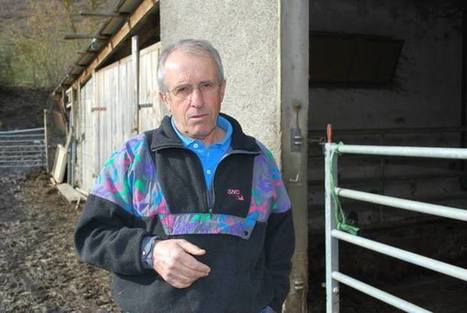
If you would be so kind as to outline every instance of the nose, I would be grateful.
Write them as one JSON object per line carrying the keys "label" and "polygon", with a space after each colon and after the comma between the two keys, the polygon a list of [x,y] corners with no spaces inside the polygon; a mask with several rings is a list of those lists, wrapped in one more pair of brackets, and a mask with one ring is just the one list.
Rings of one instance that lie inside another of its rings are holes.
{"label": "nose", "polygon": [[190,102],[191,106],[195,107],[199,107],[203,106],[204,100],[203,95],[199,88],[194,88],[190,98]]}

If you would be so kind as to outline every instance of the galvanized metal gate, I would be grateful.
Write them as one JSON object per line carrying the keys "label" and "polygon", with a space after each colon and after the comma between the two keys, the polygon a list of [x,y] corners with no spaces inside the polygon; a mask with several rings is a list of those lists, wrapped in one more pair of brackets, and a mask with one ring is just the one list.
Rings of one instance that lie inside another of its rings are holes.
{"label": "galvanized metal gate", "polygon": [[340,208],[339,199],[341,197],[393,207],[467,222],[467,210],[375,194],[341,188],[337,184],[337,159],[340,154],[360,154],[407,157],[445,158],[467,160],[467,149],[383,146],[365,146],[329,143],[325,145],[325,228],[326,252],[326,313],[336,313],[340,312],[339,293],[339,282],[391,305],[405,312],[426,313],[430,311],[353,278],[339,271],[339,240],[399,259],[443,274],[467,281],[467,270],[463,268],[446,263],[359,236],[352,232],[352,228],[345,224],[345,218]]}
{"label": "galvanized metal gate", "polygon": [[27,129],[11,131],[0,131],[0,168],[20,168],[47,167],[47,160],[46,137],[44,128],[36,128],[32,129]]}

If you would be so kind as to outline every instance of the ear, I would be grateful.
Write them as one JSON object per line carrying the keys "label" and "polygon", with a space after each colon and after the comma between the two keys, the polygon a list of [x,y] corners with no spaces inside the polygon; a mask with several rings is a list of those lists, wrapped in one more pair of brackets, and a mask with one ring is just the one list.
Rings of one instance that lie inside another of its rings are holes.
{"label": "ear", "polygon": [[220,97],[220,103],[222,103],[224,97],[226,85],[226,80],[225,80],[221,83],[220,87],[220,91],[219,89],[220,93],[219,95]]}
{"label": "ear", "polygon": [[161,102],[165,105],[169,113],[171,113],[171,109],[170,100],[168,97],[167,93],[161,92],[159,92],[159,98]]}

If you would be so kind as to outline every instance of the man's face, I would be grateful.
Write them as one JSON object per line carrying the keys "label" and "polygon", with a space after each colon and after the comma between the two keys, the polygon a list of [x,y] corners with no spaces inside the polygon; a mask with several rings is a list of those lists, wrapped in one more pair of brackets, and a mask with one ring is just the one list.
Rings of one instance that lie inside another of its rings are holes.
{"label": "man's face", "polygon": [[168,109],[174,117],[176,126],[179,131],[186,136],[208,142],[212,142],[216,125],[217,117],[219,113],[225,90],[225,82],[219,82],[217,75],[217,68],[214,60],[207,56],[192,54],[180,51],[174,51],[168,57],[165,64],[165,85],[169,91],[160,93],[161,101],[165,102]]}

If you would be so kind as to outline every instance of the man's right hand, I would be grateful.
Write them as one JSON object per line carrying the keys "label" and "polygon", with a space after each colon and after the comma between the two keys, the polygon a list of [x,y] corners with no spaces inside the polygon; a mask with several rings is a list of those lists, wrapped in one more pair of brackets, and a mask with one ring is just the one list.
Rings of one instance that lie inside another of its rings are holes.
{"label": "man's right hand", "polygon": [[170,239],[166,240],[156,241],[153,248],[153,267],[158,274],[168,283],[174,287],[179,288],[185,288],[190,286],[195,281],[200,278],[208,275],[210,271],[210,267],[196,260],[193,256],[205,255],[206,251],[198,247],[183,239]]}

